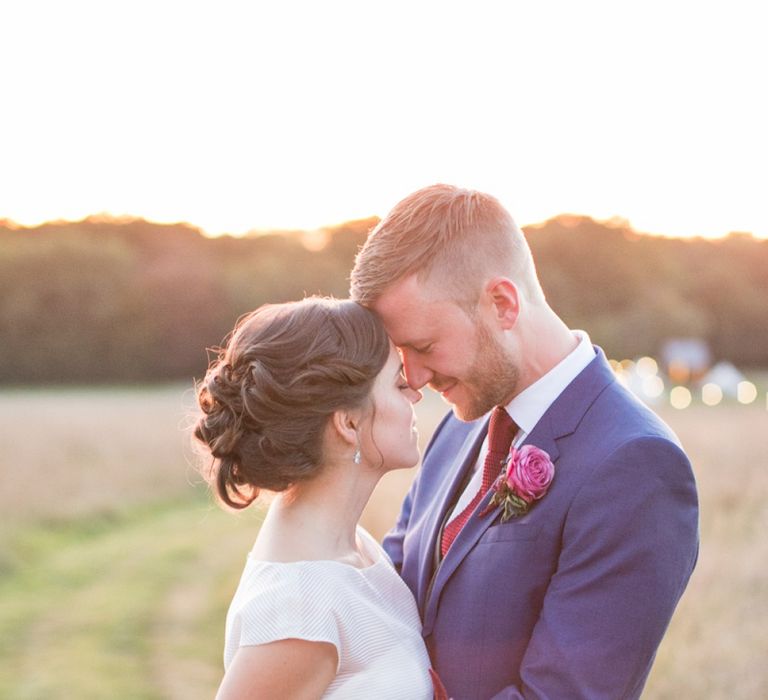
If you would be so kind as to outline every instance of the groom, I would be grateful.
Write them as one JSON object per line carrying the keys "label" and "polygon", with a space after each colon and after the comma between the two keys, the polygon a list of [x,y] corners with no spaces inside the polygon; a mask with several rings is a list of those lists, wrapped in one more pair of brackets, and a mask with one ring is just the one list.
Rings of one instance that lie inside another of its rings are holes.
{"label": "groom", "polygon": [[696,489],[690,464],[671,430],[618,383],[601,349],[592,345],[586,332],[570,330],[548,305],[538,281],[527,241],[506,210],[490,195],[439,184],[415,192],[400,202],[371,233],[352,270],[351,297],[379,313],[400,351],[408,383],[417,389],[429,384],[454,408],[438,426],[397,522],[383,543],[417,600],[433,664],[452,698],[618,699],[639,697],[665,630],[694,567],[698,549],[698,513]]}

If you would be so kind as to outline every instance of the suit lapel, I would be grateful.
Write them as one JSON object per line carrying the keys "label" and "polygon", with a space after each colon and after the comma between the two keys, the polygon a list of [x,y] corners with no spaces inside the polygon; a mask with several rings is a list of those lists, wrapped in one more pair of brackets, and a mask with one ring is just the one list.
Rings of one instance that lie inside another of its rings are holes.
{"label": "suit lapel", "polygon": [[[501,505],[481,517],[479,514],[488,506],[493,494],[491,489],[484,497],[457,536],[437,570],[434,583],[425,607],[423,634],[429,634],[437,614],[437,604],[443,587],[489,527],[494,523],[501,511]],[[549,425],[549,421],[540,420],[532,433],[524,440],[523,444],[534,444],[547,452],[554,463],[560,455]]]}
{"label": "suit lapel", "polygon": [[[585,412],[609,382],[613,380],[613,374],[601,350],[597,347],[597,356],[560,395],[545,413],[522,443],[535,445],[546,452],[556,467],[560,452],[557,446],[557,440],[574,432]],[[500,506],[482,517],[478,515],[485,509],[492,497],[490,490],[481,501],[472,515],[457,536],[437,571],[432,589],[424,609],[424,634],[428,635],[431,631],[437,612],[438,603],[442,589],[461,563],[501,512]],[[438,512],[438,526],[441,521],[446,503]],[[487,428],[487,420],[482,423]]]}
{"label": "suit lapel", "polygon": [[427,595],[430,582],[434,569],[434,555],[444,516],[447,510],[455,499],[468,471],[475,460],[480,447],[487,432],[488,419],[477,421],[470,429],[457,452],[443,482],[444,486],[439,495],[436,507],[432,509],[425,530],[425,535],[422,540],[420,550],[422,555],[421,578],[419,589]]}

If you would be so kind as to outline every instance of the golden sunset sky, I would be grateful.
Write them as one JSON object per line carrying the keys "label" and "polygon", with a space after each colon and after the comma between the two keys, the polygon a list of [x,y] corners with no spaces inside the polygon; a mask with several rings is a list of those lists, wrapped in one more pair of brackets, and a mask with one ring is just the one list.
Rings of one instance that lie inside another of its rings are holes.
{"label": "golden sunset sky", "polygon": [[52,219],[78,219],[91,214],[135,215],[157,221],[188,221],[213,234],[280,228],[312,228],[383,213],[410,190],[439,181],[478,188],[498,195],[522,225],[563,213],[626,218],[636,230],[679,236],[719,236],[738,229],[768,238],[768,78],[768,46],[761,2],[688,2],[406,1],[229,2],[161,1],[9,0],[0,5],[0,216],[28,225]]}

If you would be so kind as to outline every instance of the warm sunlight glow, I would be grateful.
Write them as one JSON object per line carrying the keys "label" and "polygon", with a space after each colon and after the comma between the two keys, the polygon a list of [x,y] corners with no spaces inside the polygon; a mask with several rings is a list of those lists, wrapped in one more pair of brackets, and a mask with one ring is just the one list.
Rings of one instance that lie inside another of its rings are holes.
{"label": "warm sunlight glow", "polygon": [[314,251],[319,251],[325,248],[329,239],[329,235],[327,231],[321,230],[311,230],[303,233],[302,232],[301,239],[303,245],[307,250]]}
{"label": "warm sunlight glow", "polygon": [[679,236],[722,236],[733,230],[768,236],[768,209],[764,204],[768,112],[763,85],[768,52],[759,5],[645,2],[641,11],[634,5],[587,0],[577,3],[458,3],[393,1],[384,5],[342,2],[198,4],[175,0],[126,4],[48,1],[7,3],[0,10],[3,114],[0,136],[0,216],[28,225],[52,219],[79,219],[98,212],[132,215],[162,222],[188,221],[214,234],[273,229],[315,229],[353,219],[384,214],[402,195],[438,180],[478,188],[497,195],[523,226],[568,212],[604,219],[623,216],[637,231]]}

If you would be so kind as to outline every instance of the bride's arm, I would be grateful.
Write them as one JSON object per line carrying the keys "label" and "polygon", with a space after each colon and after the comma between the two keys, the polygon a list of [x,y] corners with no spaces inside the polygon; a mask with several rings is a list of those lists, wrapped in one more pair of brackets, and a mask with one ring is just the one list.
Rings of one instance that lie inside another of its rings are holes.
{"label": "bride's arm", "polygon": [[238,649],[226,673],[216,696],[216,700],[247,700],[256,698],[314,700],[321,697],[336,675],[338,660],[337,650],[334,645],[326,642],[315,642],[297,639],[287,639],[254,646],[243,646]]}

